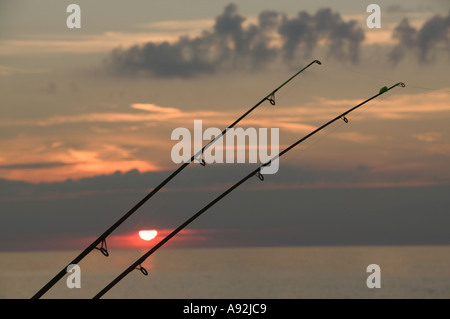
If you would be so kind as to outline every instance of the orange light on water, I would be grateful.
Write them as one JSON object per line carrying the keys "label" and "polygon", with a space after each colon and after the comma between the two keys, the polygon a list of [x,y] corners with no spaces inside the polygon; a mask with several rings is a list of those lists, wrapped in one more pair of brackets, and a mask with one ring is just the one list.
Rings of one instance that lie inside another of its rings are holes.
{"label": "orange light on water", "polygon": [[155,230],[143,230],[139,231],[139,237],[144,240],[147,241],[149,241],[153,239],[157,236],[158,232]]}

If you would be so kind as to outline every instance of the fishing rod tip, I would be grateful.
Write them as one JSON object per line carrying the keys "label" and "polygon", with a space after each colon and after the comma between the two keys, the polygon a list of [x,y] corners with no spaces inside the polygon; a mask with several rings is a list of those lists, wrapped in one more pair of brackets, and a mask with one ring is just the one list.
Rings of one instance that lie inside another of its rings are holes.
{"label": "fishing rod tip", "polygon": [[320,65],[322,64],[319,60],[315,60],[312,62],[314,62]]}
{"label": "fishing rod tip", "polygon": [[396,83],[393,87],[399,86],[404,87],[406,86],[405,83],[401,82],[397,82],[399,83]]}

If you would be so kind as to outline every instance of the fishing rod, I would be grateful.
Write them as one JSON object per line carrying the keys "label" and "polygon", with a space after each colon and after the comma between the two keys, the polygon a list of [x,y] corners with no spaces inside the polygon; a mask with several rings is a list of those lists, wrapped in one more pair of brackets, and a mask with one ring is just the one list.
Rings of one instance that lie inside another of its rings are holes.
{"label": "fishing rod", "polygon": [[329,121],[294,143],[272,158],[267,162],[261,165],[228,189],[196,213],[168,235],[131,265],[123,272],[97,294],[93,299],[99,299],[130,272],[136,269],[140,270],[144,275],[148,275],[148,271],[141,265],[145,260],[162,246],[179,232],[227,195],[250,178],[256,175],[261,181],[265,179],[261,173],[261,169],[269,165],[273,161],[277,159],[305,140],[312,136],[337,120],[342,119],[346,123],[348,123],[347,115],[363,105],[388,91],[398,86],[406,87],[402,81],[388,88],[385,86],[380,89],[379,93],[351,108]]}
{"label": "fishing rod", "polygon": [[[228,130],[232,128],[266,100],[268,100],[271,105],[275,105],[275,93],[313,64],[321,64],[320,60],[314,60],[297,72],[271,92],[255,105],[242,115],[223,131],[204,146],[197,153],[192,156],[190,160],[184,163],[150,192],[115,223],[96,239],[69,264],[77,264],[94,249],[99,250],[105,257],[109,256],[109,253],[107,249],[106,238],[120,225],[169,182],[192,162],[198,160],[198,156],[203,154],[203,152],[217,140],[224,136]],[[60,272],[36,293],[31,299],[38,299],[44,294],[67,273],[67,267],[64,267]],[[202,166],[206,165],[202,155],[199,161]]]}

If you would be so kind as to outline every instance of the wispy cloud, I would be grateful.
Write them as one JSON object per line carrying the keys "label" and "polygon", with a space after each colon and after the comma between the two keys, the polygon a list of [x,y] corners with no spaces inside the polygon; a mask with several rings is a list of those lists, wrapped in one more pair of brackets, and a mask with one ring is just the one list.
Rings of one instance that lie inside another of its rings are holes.
{"label": "wispy cloud", "polygon": [[158,113],[167,113],[178,114],[182,111],[176,108],[164,107],[158,106],[154,104],[148,104],[136,103],[131,105],[132,108],[142,110]]}
{"label": "wispy cloud", "polygon": [[26,163],[20,163],[6,164],[0,165],[0,171],[3,170],[14,170],[21,169],[19,170],[38,169],[44,169],[58,167],[69,165],[71,165],[63,162],[39,162],[31,163],[33,162],[30,162]]}
{"label": "wispy cloud", "polygon": [[364,143],[371,142],[377,139],[377,137],[372,135],[368,135],[358,132],[354,132],[350,131],[348,132],[339,132],[334,134],[334,137],[340,139],[352,142],[359,143]]}
{"label": "wispy cloud", "polygon": [[419,141],[428,143],[437,141],[442,135],[442,133],[440,132],[424,132],[426,133],[416,134],[412,136]]}
{"label": "wispy cloud", "polygon": [[[52,116],[35,120],[25,120],[3,119],[0,124],[3,128],[22,127],[41,129],[47,131],[64,127],[64,136],[57,137],[47,134],[40,136],[23,136],[2,141],[3,152],[0,161],[0,176],[7,179],[31,181],[35,182],[64,180],[68,178],[78,178],[110,173],[119,170],[124,172],[135,168],[142,172],[166,169],[169,150],[175,144],[170,139],[170,133],[174,128],[181,127],[193,129],[193,120],[203,120],[210,127],[224,128],[236,119],[236,110],[185,110],[143,102],[130,104],[129,111],[120,113],[93,113]],[[251,127],[279,128],[282,139],[281,145],[314,131],[321,124],[361,101],[356,99],[334,99],[318,98],[300,106],[294,105],[278,108],[269,118],[265,112],[256,112],[239,124],[243,127]],[[432,118],[450,116],[450,92],[441,90],[415,94],[405,94],[398,92],[367,106],[358,113],[348,115],[351,122],[353,116],[365,121],[382,119],[392,121],[412,121]],[[369,133],[346,129],[332,134],[329,138],[343,140],[353,143],[373,143],[387,138],[390,133],[373,135]],[[412,131],[408,137],[420,142],[426,142],[430,147],[436,143],[443,144],[444,132],[430,130]],[[428,152],[436,153],[438,149],[428,149]],[[444,145],[440,152],[447,149]],[[25,152],[28,156],[23,158]]]}
{"label": "wispy cloud", "polygon": [[[397,92],[389,97],[374,101],[366,106],[361,111],[357,112],[359,118],[378,118],[399,120],[402,119],[417,119],[425,115],[430,115],[435,116],[439,113],[445,113],[450,112],[450,89],[444,90],[433,90],[418,94],[405,94]],[[353,99],[339,99],[317,98],[302,107],[294,106],[287,108],[290,115],[295,115],[302,118],[306,121],[315,120],[324,120],[330,117],[330,115],[337,114],[344,111],[350,107],[359,104],[363,100]]]}
{"label": "wispy cloud", "polygon": [[17,162],[17,155],[24,153],[21,147],[15,148],[14,146],[8,149],[0,167],[0,174],[1,178],[12,180],[21,180],[35,183],[42,182],[48,182],[63,181],[69,179],[76,179],[95,176],[100,174],[111,174],[118,171],[125,172],[135,169],[143,172],[148,171],[157,171],[165,168],[152,163],[146,159],[139,159],[134,156],[134,151],[112,144],[104,144],[99,147],[93,148],[87,145],[88,149],[78,149],[61,147],[55,148],[47,148],[39,151],[35,151],[28,149],[29,156],[21,161]]}
{"label": "wispy cloud", "polygon": [[52,71],[50,69],[40,68],[36,68],[32,69],[28,68],[16,67],[1,65],[0,66],[0,76],[7,76],[17,74],[29,74],[48,73]]}
{"label": "wispy cloud", "polygon": [[28,38],[0,40],[0,55],[6,56],[8,55],[21,56],[28,55],[31,51],[34,54],[87,54],[109,52],[115,48],[123,46],[128,47],[140,43],[146,43],[150,41],[158,42],[175,42],[178,38],[180,34],[176,33],[158,32],[115,32],[109,31],[100,34],[80,35],[72,35],[70,40],[56,36],[48,35],[43,35],[38,41],[34,38]]}
{"label": "wispy cloud", "polygon": [[154,31],[154,30],[158,30],[162,32],[169,32],[180,31],[186,34],[186,33],[190,34],[195,33],[201,34],[205,29],[208,29],[214,26],[214,19],[196,19],[192,20],[172,20],[154,21],[137,25],[137,27]]}
{"label": "wispy cloud", "polygon": [[[234,120],[236,116],[236,110],[225,111],[203,110],[184,111],[177,108],[160,106],[150,103],[132,103],[129,108],[145,112],[141,113],[132,112],[112,113],[92,113],[58,116],[52,116],[48,118],[33,120],[4,120],[0,122],[0,126],[49,126],[77,123],[148,123],[154,122],[166,123],[172,126],[182,123],[188,123],[200,119],[222,126]],[[270,119],[256,114],[251,118],[247,120],[245,124],[262,127],[277,127],[295,132],[303,132],[317,128],[308,122],[312,121],[323,121],[361,102],[359,99],[337,99],[317,98],[301,106],[287,106],[277,111],[276,115]],[[446,91],[431,91],[420,94],[406,94],[398,93],[386,99],[376,101],[377,107],[368,106],[358,116],[366,117],[392,119],[408,119],[417,118],[424,114],[434,114],[450,111],[450,93]]]}

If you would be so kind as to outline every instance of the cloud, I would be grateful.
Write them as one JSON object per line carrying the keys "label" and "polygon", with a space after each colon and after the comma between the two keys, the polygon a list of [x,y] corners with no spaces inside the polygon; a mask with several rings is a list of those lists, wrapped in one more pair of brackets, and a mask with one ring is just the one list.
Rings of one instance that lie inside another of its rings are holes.
{"label": "cloud", "polygon": [[177,114],[181,112],[180,110],[176,108],[164,107],[158,106],[154,104],[142,103],[136,103],[131,105],[131,107],[135,109],[142,110],[159,113],[170,113]]}
{"label": "cloud", "polygon": [[65,166],[71,164],[60,162],[38,162],[34,163],[20,163],[8,164],[0,165],[0,170],[13,170],[18,169],[22,170],[33,169],[41,169],[59,167]]}
{"label": "cloud", "polygon": [[[358,112],[354,112],[355,115],[349,115],[349,118],[356,115],[360,118],[387,119],[397,120],[412,119],[421,119],[426,116],[439,117],[447,116],[450,111],[450,104],[448,103],[450,96],[450,91],[444,90],[433,90],[418,94],[403,94],[401,90],[387,98],[376,101],[376,107],[372,107],[375,103],[369,104]],[[323,121],[329,119],[330,115],[345,111],[349,107],[359,104],[362,101],[358,99],[333,99],[318,97],[302,106],[293,106],[289,108],[285,108],[286,112],[289,112],[292,121],[306,121],[319,120]],[[317,109],[317,105],[322,106]]]}
{"label": "cloud", "polygon": [[350,131],[349,132],[345,132],[335,133],[335,137],[343,140],[352,142],[366,144],[364,143],[370,142],[376,140],[376,137],[374,136],[362,134],[358,132],[354,132]]}
{"label": "cloud", "polygon": [[[249,234],[257,235],[256,231],[273,231],[273,236],[268,237],[264,232],[254,238],[254,244],[261,244],[261,239],[273,244],[302,244],[318,238],[327,243],[335,243],[332,230],[342,229],[342,236],[349,232],[347,228],[369,230],[367,220],[374,216],[389,230],[392,225],[413,227],[407,232],[402,231],[401,236],[405,242],[423,239],[422,245],[435,237],[421,237],[425,220],[430,221],[429,228],[430,234],[437,232],[447,236],[436,242],[448,243],[448,214],[449,196],[442,196],[449,191],[448,179],[441,179],[446,182],[432,187],[400,187],[414,182],[414,173],[421,164],[412,162],[387,169],[370,165],[362,171],[334,170],[316,170],[312,167],[294,168],[286,165],[275,175],[267,176],[262,184],[257,178],[250,180],[209,210],[174,239],[173,244],[197,244],[203,246],[219,242],[235,242],[241,245],[250,245]],[[143,190],[158,183],[167,176],[167,172],[157,172],[141,173],[134,171],[126,173],[118,173],[73,181],[34,184],[0,180],[0,210],[5,213],[0,215],[0,250],[22,249],[67,248],[69,238],[75,240],[68,247],[80,249],[85,247],[109,225],[119,218],[147,193]],[[196,166],[192,168],[195,172],[195,181],[184,185],[183,191],[170,189],[174,186],[169,184],[168,192],[162,192],[116,231],[108,239],[108,247],[113,249],[121,243],[128,247],[145,244],[135,236],[139,229],[158,229],[162,237],[225,190],[227,182],[235,183],[241,176],[234,176],[229,172],[237,170],[221,167],[211,175],[211,170]],[[306,225],[306,228],[315,227],[311,233],[295,232],[293,237],[282,237],[294,225]],[[212,192],[192,190],[193,186],[211,187],[219,184],[223,189]],[[366,232],[359,232],[351,243],[358,244],[366,240]],[[375,178],[369,186],[365,182],[367,178]],[[233,232],[238,228],[246,231],[238,234]],[[258,212],[258,223],[255,225],[255,212]],[[293,241],[294,238],[302,238],[301,242]],[[385,238],[385,231],[380,236],[380,240]],[[379,185],[390,181],[392,185]],[[398,174],[398,170],[403,170],[403,175]],[[334,222],[324,224],[324,220]],[[380,177],[390,176],[389,180]],[[380,229],[375,226],[374,233]],[[390,186],[384,190],[381,186]],[[389,244],[398,243],[392,240]]]}
{"label": "cloud", "polygon": [[206,28],[212,27],[214,25],[214,21],[211,19],[197,19],[195,20],[174,20],[154,21],[147,23],[140,24],[138,27],[153,30],[157,30],[163,32],[171,32],[176,31],[191,32],[194,30],[199,33]]}
{"label": "cloud", "polygon": [[405,55],[406,50],[414,52],[417,56],[420,62],[426,62],[430,61],[430,55],[436,52],[438,49],[443,47],[450,54],[450,10],[447,16],[436,15],[425,21],[425,23],[418,29],[410,25],[409,20],[404,18],[393,31],[393,36],[398,42],[391,52],[390,55],[391,60],[396,63],[400,61]]}
{"label": "cloud", "polygon": [[442,135],[442,133],[438,132],[424,132],[426,133],[419,134],[415,134],[413,137],[419,141],[424,142],[431,143],[429,142],[434,142],[439,139]]}
{"label": "cloud", "polygon": [[44,92],[45,92],[50,95],[56,94],[58,90],[57,85],[53,82],[48,82],[44,90]]}
{"label": "cloud", "polygon": [[[172,107],[159,106],[151,103],[132,103],[129,107],[133,109],[146,112],[115,112],[93,113],[88,113],[64,115],[56,115],[45,118],[25,120],[13,120],[11,119],[0,121],[0,126],[4,127],[25,126],[31,126],[44,127],[71,124],[104,123],[144,123],[147,125],[152,122],[164,123],[171,121],[171,123],[184,123],[198,119],[208,120],[209,123],[214,123],[222,125],[226,122],[231,122],[235,116],[234,111],[232,112],[209,110],[202,110],[184,111],[180,109]],[[95,131],[107,133],[110,130],[95,127]]]}
{"label": "cloud", "polygon": [[[34,183],[62,181],[69,179],[78,179],[86,177],[90,177],[101,174],[110,174],[117,171],[129,171],[133,169],[137,169],[141,171],[154,171],[163,170],[164,168],[148,159],[139,159],[134,156],[135,149],[133,149],[129,146],[123,147],[111,144],[105,144],[99,145],[94,143],[93,145],[88,145],[83,149],[67,148],[55,149],[47,149],[41,152],[29,152],[29,157],[20,163],[13,163],[7,157],[0,166],[0,176],[5,179],[26,181]],[[17,161],[17,156],[13,156],[24,152],[20,149],[9,150],[8,157]],[[50,157],[53,161],[49,161]]]}
{"label": "cloud", "polygon": [[264,11],[259,14],[257,22],[244,26],[245,18],[239,14],[235,4],[226,5],[223,13],[217,17],[212,30],[203,31],[202,35],[192,38],[183,35],[175,42],[148,42],[142,45],[135,45],[126,49],[120,48],[114,49],[106,62],[108,69],[119,75],[150,75],[158,77],[191,77],[202,74],[211,74],[227,69],[256,69],[276,61],[280,56],[289,66],[294,61],[298,61],[298,54],[302,57],[309,57],[322,42],[328,46],[328,55],[341,59],[348,59],[354,62],[358,60],[359,46],[364,39],[364,30],[356,26],[356,21],[345,22],[338,13],[334,13],[329,9],[320,9],[314,16],[304,11],[300,12],[297,17],[289,18],[284,14],[274,11]]}
{"label": "cloud", "polygon": [[31,74],[48,73],[52,71],[49,69],[45,69],[41,68],[37,69],[27,69],[16,67],[15,67],[0,65],[0,76],[7,76],[17,74]]}
{"label": "cloud", "polygon": [[[170,33],[164,32],[112,32],[110,31],[97,34],[89,34],[72,36],[70,40],[49,35],[44,35],[38,40],[33,38],[15,39],[0,39],[0,56],[22,56],[27,55],[31,52],[36,55],[39,54],[88,54],[108,52],[120,45],[131,46],[136,43],[145,43],[151,41],[176,41],[178,33],[174,32]],[[0,75],[20,73],[46,73],[51,71],[46,69],[37,69],[31,70],[15,67],[14,68],[2,66],[0,69]]]}
{"label": "cloud", "polygon": [[[170,132],[177,127],[185,127],[192,131],[194,120],[203,120],[203,131],[208,127],[224,128],[235,120],[238,115],[234,109],[206,110],[186,110],[141,102],[131,104],[127,112],[119,113],[93,113],[53,116],[46,118],[20,120],[9,119],[0,120],[0,125],[5,128],[22,126],[42,131],[42,134],[21,136],[7,139],[3,142],[3,152],[0,159],[0,177],[12,180],[24,180],[32,182],[59,181],[71,178],[76,179],[97,174],[107,174],[118,170],[125,171],[137,168],[141,172],[167,169],[173,163],[167,159],[175,142],[170,140]],[[387,125],[399,124],[395,135],[405,132],[401,127],[407,123],[422,123],[429,120],[432,128],[415,128],[410,124],[408,139],[414,138],[420,142],[445,142],[444,126],[442,126],[442,135],[438,136],[425,132],[439,132],[439,125],[436,120],[443,121],[450,116],[450,93],[446,90],[433,90],[417,94],[408,94],[408,84],[405,89],[401,89],[387,98],[375,101],[348,116],[352,124],[354,119],[369,121],[383,119]],[[269,118],[265,112],[255,112],[238,126],[247,127],[280,128],[280,149],[290,142],[313,131],[320,125],[349,108],[360,103],[361,99],[318,97],[304,103],[289,105],[276,109]],[[394,132],[383,131],[378,135],[346,129],[346,132],[334,132],[329,139],[338,139],[353,143],[379,143]],[[434,155],[437,151],[448,155],[448,148],[430,150]],[[415,142],[418,149],[423,151],[424,144]],[[338,121],[338,125],[345,125],[343,121]],[[61,132],[55,135],[54,130]]]}
{"label": "cloud", "polygon": [[293,60],[299,48],[301,48],[304,55],[309,56],[321,40],[325,40],[329,47],[329,55],[337,57],[341,59],[349,59],[354,62],[358,61],[359,47],[360,43],[364,40],[364,33],[363,29],[359,28],[356,21],[345,22],[341,17],[339,13],[334,13],[329,9],[320,9],[315,15],[311,15],[304,11],[300,12],[296,18],[290,19],[285,19],[280,27],[279,31],[284,41],[283,48],[284,58],[287,60]]}

